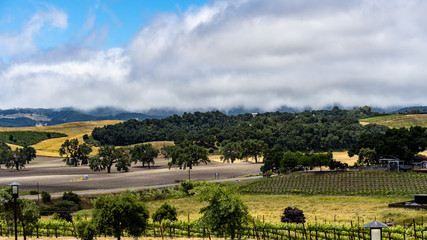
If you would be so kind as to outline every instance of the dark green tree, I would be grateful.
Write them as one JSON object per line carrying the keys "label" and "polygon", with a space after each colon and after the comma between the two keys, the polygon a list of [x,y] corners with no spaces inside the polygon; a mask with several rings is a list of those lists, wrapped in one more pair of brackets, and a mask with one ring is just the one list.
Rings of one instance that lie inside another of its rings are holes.
{"label": "dark green tree", "polygon": [[89,159],[89,166],[91,170],[96,171],[102,171],[106,169],[109,174],[111,172],[111,168],[114,164],[119,172],[123,170],[127,172],[131,164],[129,155],[124,148],[117,148],[114,146],[110,146],[102,146],[100,147],[97,155]]}
{"label": "dark green tree", "polygon": [[397,157],[409,163],[413,156],[427,148],[427,128],[416,126],[408,129],[402,128],[397,129],[395,128],[389,129],[384,133],[368,134],[364,134],[359,138],[358,142],[349,149],[348,154],[350,157],[365,152],[360,149],[368,149],[375,150],[375,156],[376,160],[382,157]]}
{"label": "dark green tree", "polygon": [[282,172],[291,171],[299,164],[300,159],[302,156],[302,154],[298,152],[294,153],[290,151],[287,151],[283,156],[281,161],[280,162],[280,168]]}
{"label": "dark green tree", "polygon": [[99,197],[94,201],[93,217],[92,221],[101,234],[112,235],[119,240],[123,234],[125,232],[134,237],[138,237],[142,235],[148,223],[149,213],[144,203],[134,194],[130,192],[126,192],[118,195],[108,195]]}
{"label": "dark green tree", "polygon": [[200,211],[203,215],[198,221],[202,226],[218,233],[225,233],[233,239],[237,236],[237,234],[243,230],[245,225],[251,220],[251,218],[248,212],[248,208],[236,192],[228,188],[212,183],[202,185],[194,189],[195,195],[197,197],[202,201],[208,202],[208,206],[202,208]]}
{"label": "dark green tree", "polygon": [[144,144],[140,145],[135,145],[131,151],[130,150],[131,157],[131,161],[136,163],[138,162],[142,162],[143,166],[144,167],[146,163],[147,164],[149,169],[151,168],[150,165],[155,163],[154,160],[158,155],[159,154],[159,150],[154,148],[151,144]]}
{"label": "dark green tree", "polygon": [[256,163],[258,162],[258,157],[262,156],[264,151],[267,147],[267,144],[261,140],[255,139],[248,139],[244,141],[243,141],[241,145],[243,150],[242,155],[243,158],[253,157],[254,158]]}
{"label": "dark green tree", "polygon": [[305,217],[302,210],[301,210],[297,208],[287,207],[284,211],[283,215],[281,217],[281,222],[286,223],[305,223]]}
{"label": "dark green tree", "polygon": [[261,167],[261,171],[264,172],[271,171],[275,172],[279,170],[280,166],[280,161],[282,160],[285,150],[285,148],[280,145],[276,144],[273,148],[264,150],[264,157],[263,161],[264,165]]}
{"label": "dark green tree", "polygon": [[242,159],[242,153],[243,149],[241,145],[241,142],[237,142],[225,141],[223,143],[224,146],[221,149],[221,155],[222,153],[221,160],[225,162],[229,162],[234,163],[235,160],[238,159]]}
{"label": "dark green tree", "polygon": [[[7,161],[9,157],[10,152],[11,154],[11,149],[6,143],[2,142],[0,142],[0,164],[5,164]],[[0,168],[1,170],[1,166]]]}
{"label": "dark green tree", "polygon": [[25,153],[26,157],[26,162],[27,164],[35,158],[36,158],[36,151],[33,147],[25,146],[23,148],[23,152]]}
{"label": "dark green tree", "polygon": [[11,150],[8,155],[8,157],[6,160],[6,167],[9,168],[14,168],[19,171],[21,169],[25,166],[27,162],[27,158],[26,153],[22,150],[24,149],[16,148],[15,150]]}
{"label": "dark green tree", "polygon": [[379,159],[375,150],[374,149],[366,148],[361,148],[358,153],[358,164],[365,165],[365,164],[369,166],[369,165],[377,163]]}
{"label": "dark green tree", "polygon": [[163,203],[156,211],[152,216],[153,221],[156,221],[161,222],[166,219],[166,220],[175,221],[177,220],[177,213],[176,208],[166,203]]}
{"label": "dark green tree", "polygon": [[169,168],[176,166],[184,170],[188,167],[188,175],[190,181],[190,171],[193,166],[198,166],[201,162],[206,164],[210,161],[208,157],[208,153],[206,149],[198,146],[192,142],[188,141],[185,141],[180,144],[173,146],[167,148],[167,155],[172,159],[168,164]]}
{"label": "dark green tree", "polygon": [[65,155],[65,157],[63,161],[68,165],[74,166],[78,166],[81,161],[83,165],[84,164],[87,163],[88,157],[88,155],[92,152],[92,148],[88,145],[85,143],[79,145],[79,142],[77,138],[76,139],[66,140],[64,142],[59,150],[59,153],[61,157]]}
{"label": "dark green tree", "polygon": [[[18,222],[22,225],[23,229],[23,235],[25,240],[27,235],[29,235],[33,230],[37,223],[40,218],[40,214],[39,209],[34,202],[27,199],[19,198],[17,200],[17,218]],[[10,193],[10,187],[0,189],[0,219],[4,220],[9,225],[13,225],[14,217],[14,202],[12,197]]]}

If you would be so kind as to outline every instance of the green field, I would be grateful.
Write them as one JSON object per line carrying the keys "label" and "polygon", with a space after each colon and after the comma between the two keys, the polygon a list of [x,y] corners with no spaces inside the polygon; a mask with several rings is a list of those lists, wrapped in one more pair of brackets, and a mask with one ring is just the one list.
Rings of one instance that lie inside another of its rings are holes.
{"label": "green field", "polygon": [[66,134],[57,132],[51,132],[31,131],[0,131],[0,141],[7,143],[8,143],[21,146],[26,146],[33,145],[45,140],[49,139],[65,137],[67,136]]}
{"label": "green field", "polygon": [[408,115],[400,114],[391,114],[393,115],[388,115],[362,119],[360,121],[361,124],[371,124],[369,123],[383,125],[393,128],[400,128],[405,127],[418,126],[427,127],[427,114],[406,114]]}
{"label": "green field", "polygon": [[273,194],[303,194],[312,195],[316,194],[327,195],[380,195],[409,196],[413,194],[427,193],[427,173],[405,172],[369,171],[350,171],[348,172],[297,172],[272,178],[260,179],[240,188],[242,191],[248,193]]}

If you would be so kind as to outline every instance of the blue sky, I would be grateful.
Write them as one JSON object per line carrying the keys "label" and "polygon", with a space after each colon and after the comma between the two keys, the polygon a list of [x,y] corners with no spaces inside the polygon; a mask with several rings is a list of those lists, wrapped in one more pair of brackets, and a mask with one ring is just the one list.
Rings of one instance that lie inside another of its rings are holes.
{"label": "blue sky", "polygon": [[152,19],[159,15],[171,13],[179,15],[181,12],[206,4],[207,0],[112,0],[100,1],[78,0],[45,0],[41,1],[29,0],[4,0],[0,2],[0,34],[16,33],[20,31],[36,12],[41,11],[47,11],[52,7],[67,14],[67,26],[65,29],[46,26],[41,29],[35,37],[35,44],[37,48],[44,49],[53,48],[62,44],[79,44],[79,42],[90,30],[103,31],[107,31],[105,38],[98,44],[104,49],[115,47],[122,47],[128,43],[132,37]]}
{"label": "blue sky", "polygon": [[418,105],[427,105],[427,27],[427,1],[421,0],[267,0],[122,0],[91,1],[79,0],[2,0],[0,4],[0,108],[52,108],[71,107],[86,109],[110,106],[135,111],[166,108],[186,111],[241,108],[274,111],[283,106],[298,108],[310,107],[316,109],[337,105],[348,108],[366,105],[385,108]]}

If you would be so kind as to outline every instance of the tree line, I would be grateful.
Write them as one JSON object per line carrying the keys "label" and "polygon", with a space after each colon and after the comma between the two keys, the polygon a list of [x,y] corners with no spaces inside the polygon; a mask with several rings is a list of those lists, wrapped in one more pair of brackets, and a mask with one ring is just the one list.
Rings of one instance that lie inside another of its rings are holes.
{"label": "tree line", "polygon": [[249,139],[263,141],[269,149],[278,144],[284,147],[286,151],[300,151],[305,152],[309,151],[322,152],[333,150],[346,150],[356,143],[360,135],[367,133],[373,134],[386,131],[387,126],[371,125],[362,126],[357,119],[374,114],[369,107],[359,108],[352,110],[343,110],[335,107],[331,110],[305,111],[301,113],[290,113],[274,112],[257,114],[254,118],[253,114],[241,114],[234,116],[227,115],[218,111],[202,113],[201,112],[185,113],[180,116],[176,115],[163,119],[147,119],[142,121],[132,120],[117,124],[93,129],[92,137],[103,145],[113,145],[120,146],[152,141],[174,141],[178,143],[187,140],[192,141],[198,145],[212,151],[231,142],[243,142]]}
{"label": "tree line", "polygon": [[419,126],[414,126],[409,128],[394,128],[388,129],[384,133],[380,132],[361,135],[357,143],[355,144],[349,149],[348,154],[351,157],[358,154],[359,164],[372,164],[379,163],[379,158],[395,157],[405,161],[406,164],[410,163],[414,156],[420,152],[427,150],[427,128]]}
{"label": "tree line", "polygon": [[[88,165],[92,171],[102,171],[106,170],[109,174],[113,166],[116,167],[117,171],[128,171],[132,163],[142,163],[143,168],[146,164],[149,168],[156,163],[153,159],[157,158],[160,151],[152,146],[150,143],[136,145],[132,147],[118,147],[111,145],[106,145],[100,146],[97,154],[90,157],[89,155],[92,151],[92,146],[85,143],[79,144],[78,138],[64,141],[59,150],[60,155],[66,157],[62,160],[69,166]],[[208,153],[206,149],[197,145],[193,142],[189,141],[184,141],[173,146],[164,146],[162,149],[162,154],[167,158],[171,159],[168,165],[170,167],[178,167],[185,170],[187,167],[189,171],[189,180],[190,178],[190,170],[201,163],[209,163]]]}

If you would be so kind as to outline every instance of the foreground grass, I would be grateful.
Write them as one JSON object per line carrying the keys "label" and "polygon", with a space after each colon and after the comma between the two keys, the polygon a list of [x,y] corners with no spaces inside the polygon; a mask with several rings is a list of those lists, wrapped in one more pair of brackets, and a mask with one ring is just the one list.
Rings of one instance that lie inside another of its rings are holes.
{"label": "foreground grass", "polygon": [[[241,197],[248,206],[251,216],[269,222],[280,222],[280,218],[285,208],[289,206],[298,208],[304,211],[307,221],[312,222],[321,222],[350,224],[350,221],[364,223],[377,219],[379,221],[394,219],[397,224],[409,223],[414,218],[419,220],[423,215],[426,219],[426,211],[422,210],[416,210],[388,208],[388,204],[410,200],[409,198],[405,197],[367,196],[324,196],[286,195],[242,195]],[[155,212],[162,203],[166,202],[176,207],[178,214],[178,219],[184,221],[190,220],[191,221],[198,219],[202,216],[198,211],[207,204],[201,202],[194,198],[184,198],[180,199],[173,199],[152,201],[146,202],[151,214]]]}
{"label": "foreground grass", "polygon": [[393,128],[400,128],[404,127],[408,128],[409,127],[419,125],[417,126],[427,127],[427,114],[410,114],[406,115],[400,114],[393,114],[391,115],[381,116],[363,119],[360,120],[361,124],[367,124],[372,123],[376,124],[383,125]]}
{"label": "foreground grass", "polygon": [[[303,210],[307,221],[309,222],[350,224],[350,221],[362,223],[366,223],[376,219],[383,222],[386,220],[394,219],[395,224],[409,224],[414,218],[419,222],[423,216],[425,222],[427,219],[426,210],[419,210],[392,208],[388,208],[388,204],[410,200],[410,198],[406,197],[374,196],[322,196],[318,195],[314,196],[298,195],[240,195],[244,202],[248,205],[249,209],[250,215],[266,222],[278,223],[285,208],[289,206],[298,208]],[[201,208],[206,206],[206,203],[201,202],[195,198],[190,197],[188,198],[172,199],[151,201],[146,202],[148,208],[151,215],[165,202],[177,208],[178,220],[183,221],[194,221],[202,216],[199,212]],[[78,214],[84,217],[91,218],[91,210],[86,209],[79,212]]]}

